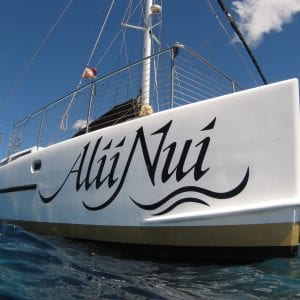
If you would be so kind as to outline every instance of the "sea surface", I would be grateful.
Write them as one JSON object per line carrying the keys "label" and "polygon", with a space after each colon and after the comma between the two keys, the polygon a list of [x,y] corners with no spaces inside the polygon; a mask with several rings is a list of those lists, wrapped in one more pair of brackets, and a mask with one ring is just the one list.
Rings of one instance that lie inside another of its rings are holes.
{"label": "sea surface", "polygon": [[0,239],[0,299],[146,299],[300,299],[300,257],[285,259],[279,258],[266,260],[261,262],[243,263],[205,261],[191,262],[175,262],[150,259],[145,259],[123,256],[121,249],[111,249],[92,242],[86,242],[34,234],[12,225],[2,225]]}

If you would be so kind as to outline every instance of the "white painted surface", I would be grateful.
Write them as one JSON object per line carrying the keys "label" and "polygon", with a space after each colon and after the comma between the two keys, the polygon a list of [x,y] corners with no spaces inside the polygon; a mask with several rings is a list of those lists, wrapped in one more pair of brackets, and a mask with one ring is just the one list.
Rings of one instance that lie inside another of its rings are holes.
{"label": "white painted surface", "polygon": [[[299,114],[298,83],[296,79],[237,93],[162,112],[90,133],[34,152],[0,167],[0,189],[37,183],[37,189],[21,192],[0,193],[0,218],[61,223],[127,226],[158,226],[171,225],[190,226],[274,223],[293,221],[300,222],[299,209],[300,205],[299,188]],[[185,145],[190,145],[183,166],[183,171],[188,173],[182,178],[176,178],[176,172],[167,178],[162,175],[164,171],[169,151],[176,146],[169,168],[169,173],[178,165]],[[114,182],[109,188],[107,179],[98,189],[95,181],[86,189],[84,181],[90,164],[90,181],[97,177],[101,163],[106,155],[106,159],[100,180],[103,180],[111,171],[114,161],[117,163],[112,177]],[[147,168],[141,145],[142,137],[145,137],[146,149],[153,165],[157,153],[157,165],[153,170],[153,183]],[[170,194],[170,200],[153,210],[145,210],[137,206],[130,198],[143,205],[148,205],[156,203]],[[232,197],[218,199],[214,195],[234,190],[245,179],[245,184],[241,190]],[[202,188],[203,193],[188,191],[171,197],[173,192],[188,186]],[[208,205],[187,201],[171,209],[173,204],[183,198],[203,200]],[[42,202],[39,192],[45,197],[51,197],[65,181],[64,185],[54,199],[48,203]],[[117,196],[104,209],[92,210],[86,208],[83,203],[90,207],[96,207],[108,202],[115,192]],[[36,160],[42,160],[41,171],[32,172],[32,163]],[[153,134],[171,121],[172,121],[163,141],[163,133]],[[195,179],[194,168],[208,169],[204,175]],[[92,155],[96,142],[101,139],[93,161]],[[202,130],[215,119],[215,126],[209,130]],[[154,215],[170,207],[170,212],[158,216]],[[83,161],[84,148],[89,142],[89,148]],[[143,136],[137,137],[137,131],[143,127]],[[204,153],[203,159],[198,159],[201,148]],[[123,171],[130,160],[126,177]],[[115,147],[125,138],[124,146]],[[209,145],[206,152],[203,145],[209,141]],[[111,142],[111,147],[107,150],[103,149]],[[212,197],[206,191],[214,192]],[[121,185],[123,174],[125,179]],[[115,156],[119,155],[118,163]],[[76,180],[79,184],[76,190]]]}

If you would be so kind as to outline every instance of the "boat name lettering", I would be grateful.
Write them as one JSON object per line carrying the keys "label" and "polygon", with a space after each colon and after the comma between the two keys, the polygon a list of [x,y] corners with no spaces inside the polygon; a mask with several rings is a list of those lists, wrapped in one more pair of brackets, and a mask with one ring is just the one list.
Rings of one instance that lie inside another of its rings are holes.
{"label": "boat name lettering", "polygon": [[[135,156],[139,153],[142,157],[145,165],[150,182],[154,188],[159,180],[159,184],[165,184],[173,177],[179,184],[188,174],[192,174],[194,182],[198,182],[209,170],[209,167],[204,168],[204,163],[210,142],[210,137],[206,136],[196,143],[191,139],[185,140],[179,156],[178,153],[179,146],[177,142],[166,143],[173,121],[171,120],[160,128],[147,136],[142,126],[137,130],[131,147],[129,152],[121,151],[123,146],[126,144],[127,137],[125,137],[113,147],[113,139],[106,143],[103,142],[104,136],[99,137],[92,148],[91,141],[85,145],[82,151],[77,157],[62,183],[52,195],[46,196],[39,189],[39,194],[41,199],[44,203],[48,203],[55,199],[69,180],[75,176],[75,188],[77,192],[83,189],[87,191],[93,187],[97,190],[104,186],[110,193],[96,205],[92,205],[86,200],[82,201],[83,206],[89,210],[100,210],[106,207],[114,201],[119,194],[123,187]],[[137,201],[129,194],[129,197],[133,203],[142,209],[154,211],[167,203],[173,202],[161,211],[152,214],[154,215],[160,215],[168,212],[184,202],[194,202],[209,206],[208,203],[197,197],[183,197],[184,193],[191,192],[203,195],[217,199],[225,199],[233,197],[240,193],[244,189],[247,184],[249,176],[249,166],[246,172],[240,183],[231,190],[224,192],[216,192],[198,186],[184,186],[176,189],[163,198],[158,200],[154,203],[148,204],[144,204]],[[200,131],[205,132],[213,129],[216,122],[216,117]],[[159,136],[157,147],[153,147],[153,141],[150,141],[151,136]],[[179,198],[176,202],[172,201],[174,197]],[[126,152],[128,156],[124,157]]]}

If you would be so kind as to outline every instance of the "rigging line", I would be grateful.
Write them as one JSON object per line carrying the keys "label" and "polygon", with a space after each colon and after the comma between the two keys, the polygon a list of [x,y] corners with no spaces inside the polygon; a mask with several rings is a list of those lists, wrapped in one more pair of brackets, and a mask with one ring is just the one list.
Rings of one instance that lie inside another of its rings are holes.
{"label": "rigging line", "polygon": [[[122,40],[120,50],[115,60],[113,69],[114,69],[118,62],[121,55],[122,50],[124,46],[125,40],[125,36],[126,26],[124,30],[122,27],[121,27],[109,45],[106,49],[103,54],[99,60],[96,65],[96,67],[98,67],[104,58],[109,49],[110,49],[117,38],[120,34],[122,31]],[[132,4],[133,0],[130,0],[127,6],[126,10],[124,14],[122,23],[124,23],[127,15],[128,13],[128,17],[126,22],[126,24],[130,17],[130,11]],[[106,90],[107,84],[106,84],[104,89]],[[125,48],[125,52],[127,56],[126,50]],[[127,60],[128,62],[128,59]]]}
{"label": "rigging line", "polygon": [[[129,5],[128,3],[128,7],[125,14],[124,15],[122,23],[125,24],[123,23],[127,24],[129,21],[129,20],[134,14],[139,7],[139,6],[143,7],[142,4],[142,0],[140,0],[135,6],[133,9],[133,1],[130,1]],[[123,27],[122,34],[122,41],[120,49],[118,56],[118,60],[120,57],[123,50],[124,52],[127,66],[129,63],[129,58],[127,49],[126,36],[127,28],[125,27]],[[131,72],[131,68],[130,70],[129,68],[128,73],[129,84],[132,85],[132,81],[131,76],[132,78]],[[117,61],[116,60],[115,67],[117,63]]]}
{"label": "rigging line", "polygon": [[[207,45],[211,43],[212,41],[216,40],[222,30],[222,28],[220,28],[205,41],[199,46],[197,51],[198,53],[200,49],[207,47]],[[221,27],[223,25],[222,23]]]}
{"label": "rigging line", "polygon": [[[123,49],[124,39],[124,30],[126,30],[126,27],[125,29],[121,28],[117,33],[110,43],[97,63],[96,66],[97,67],[100,65],[105,56],[112,46],[121,32],[123,32],[122,37],[122,41],[119,53],[117,56],[113,65],[114,66],[113,69],[115,69],[115,67],[117,64],[121,55],[122,49]],[[102,90],[104,91],[107,89],[108,83],[109,82],[105,81],[106,83],[103,88]],[[127,13],[128,9],[127,7],[125,15]],[[130,1],[129,5],[130,5],[132,1]],[[106,92],[103,92],[103,96],[105,93]],[[113,106],[113,103],[110,105]],[[123,21],[125,17],[126,16],[124,16]]]}
{"label": "rigging line", "polygon": [[[130,11],[132,6],[133,0],[130,0],[128,4],[122,20],[122,23],[127,23],[130,17]],[[126,21],[125,20],[125,19],[128,14],[128,17]]]}
{"label": "rigging line", "polygon": [[232,16],[228,11],[223,1],[221,0],[217,0],[224,13],[225,14],[233,29],[236,33],[244,46],[253,63],[256,68],[256,69],[262,80],[265,85],[268,84],[268,83],[257,61],[254,56],[253,52],[252,52],[244,38],[237,25]]}
{"label": "rigging line", "polygon": [[210,0],[207,0],[208,5],[218,21],[221,27],[225,33],[229,40],[232,45],[239,56],[241,60],[249,74],[255,84],[258,85],[258,83],[253,73],[250,69],[248,65],[243,56],[237,47],[232,41],[232,39],[226,28],[219,17]]}
{"label": "rigging line", "polygon": [[[124,50],[126,61],[127,66],[129,63],[129,58],[127,49],[126,36],[125,38],[126,31],[125,33],[126,29],[125,29],[124,33],[123,31],[122,48],[120,50],[120,54],[118,55],[121,55],[121,52],[123,48]],[[128,75],[129,85],[132,86],[132,72],[130,68],[128,71]]]}
{"label": "rigging line", "polygon": [[[159,56],[153,58],[154,77],[154,83],[156,99],[156,103],[158,111],[160,110],[159,105],[159,101],[158,86],[158,82],[157,77],[158,71],[160,64],[160,58]],[[161,14],[158,19],[159,19],[158,24],[160,24],[159,28],[160,28],[159,32],[158,39],[160,42],[161,35],[162,19]],[[155,51],[154,41],[155,43],[155,41],[152,34],[151,33],[152,45],[152,53],[156,52]],[[158,46],[158,51],[162,50],[161,49],[161,43],[159,43]]]}
{"label": "rigging line", "polygon": [[[120,61],[122,51],[124,51],[126,60],[126,64],[129,65],[129,61],[127,49],[125,34],[126,36],[126,28],[122,28],[122,33],[123,31],[122,37],[122,41],[118,57],[115,62],[114,67],[115,68]],[[122,74],[123,78],[127,75],[126,74],[128,75],[128,83],[126,84],[127,88],[132,85],[133,80],[132,79],[132,72],[130,67],[127,71]],[[121,85],[120,81],[121,79],[119,78],[117,85],[118,89],[121,89]],[[114,104],[115,102],[116,96],[115,98],[114,96]],[[125,78],[124,81],[125,83]]]}
{"label": "rigging line", "polygon": [[120,34],[121,33],[121,29],[119,29],[119,30],[111,41],[109,45],[106,49],[103,54],[100,58],[95,66],[97,68],[102,62],[105,56],[110,49],[111,49],[112,45],[113,45]]}
{"label": "rigging line", "polygon": [[106,16],[103,24],[96,40],[95,44],[91,53],[89,59],[87,63],[87,67],[89,65],[91,60],[93,56],[100,39],[103,31],[107,22],[109,16],[112,8],[114,4],[115,0],[112,0],[110,7]]}
{"label": "rigging line", "polygon": [[18,87],[24,78],[27,72],[39,53],[42,48],[62,18],[70,6],[73,1],[74,0],[70,0],[69,2],[60,14],[56,20],[53,24],[48,32],[45,36],[44,38],[37,48],[33,55],[29,61],[18,79],[13,87],[13,88],[8,96],[4,101],[1,107],[0,106],[0,111],[5,108],[5,107],[9,102],[12,98],[16,91]]}
{"label": "rigging line", "polygon": [[[91,52],[90,56],[86,65],[88,67],[92,59],[97,46],[101,37],[101,36],[106,24],[112,8],[114,4],[115,0],[112,0],[111,4],[105,18],[100,30],[93,48]],[[60,125],[60,129],[66,131],[68,127],[67,120],[68,122],[68,114],[72,106],[74,101],[77,94],[77,91],[73,94],[73,95],[64,114],[63,114]],[[81,85],[83,80],[82,75],[76,88],[76,90],[78,90],[79,89]]]}
{"label": "rigging line", "polygon": [[[103,54],[98,61],[96,65],[97,68],[101,63],[103,60],[105,56],[112,46],[120,34],[121,33],[121,29],[119,29],[115,36],[111,41],[109,45],[106,49]],[[132,14],[132,12],[130,15],[130,10],[132,5],[132,1],[134,0],[130,0],[128,5],[127,6],[125,13],[123,17],[122,24],[125,23],[127,23]],[[122,50],[125,39],[124,37],[126,29],[126,26],[124,30],[122,30],[123,34],[122,37],[123,35],[121,46],[121,48],[119,52],[123,51]],[[126,16],[127,18],[125,22],[125,20]],[[127,16],[128,13],[128,18]],[[120,53],[119,54],[120,56]]]}
{"label": "rigging line", "polygon": [[[159,61],[158,63],[159,58],[158,57],[156,62],[156,57],[154,57],[153,60],[154,76],[154,81],[156,100],[156,104],[159,112],[159,108],[158,91],[158,87],[157,74],[157,70],[159,66],[158,65]],[[154,46],[152,42],[152,54],[154,51]],[[151,90],[151,85],[150,88]]]}

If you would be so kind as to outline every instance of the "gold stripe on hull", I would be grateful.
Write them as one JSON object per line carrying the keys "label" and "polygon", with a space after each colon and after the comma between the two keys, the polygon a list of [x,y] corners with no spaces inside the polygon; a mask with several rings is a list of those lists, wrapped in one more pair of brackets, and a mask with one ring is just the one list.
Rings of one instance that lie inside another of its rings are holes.
{"label": "gold stripe on hull", "polygon": [[113,242],[134,244],[155,245],[184,246],[223,247],[258,247],[281,246],[297,246],[299,239],[299,224],[289,223],[255,224],[227,226],[212,226],[190,227],[137,227],[115,226],[88,225],[53,223],[43,223],[33,222],[8,220],[5,222],[18,225],[28,230],[45,234],[58,235],[73,238],[93,240],[107,242]]}

